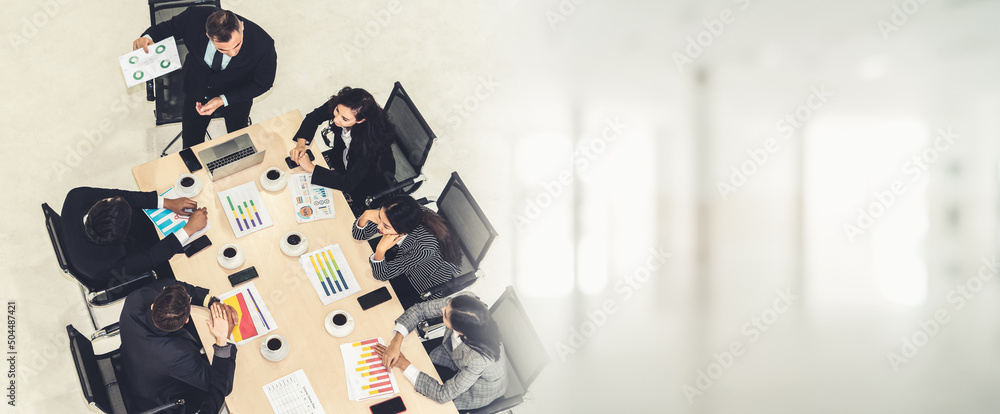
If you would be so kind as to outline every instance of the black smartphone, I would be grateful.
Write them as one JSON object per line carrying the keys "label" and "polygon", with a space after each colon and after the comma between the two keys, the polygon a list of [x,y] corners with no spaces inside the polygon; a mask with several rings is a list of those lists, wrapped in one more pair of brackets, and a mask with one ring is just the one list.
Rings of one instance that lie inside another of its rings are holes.
{"label": "black smartphone", "polygon": [[258,277],[258,274],[254,266],[249,267],[249,268],[239,271],[228,276],[232,286],[234,287],[237,285]]}
{"label": "black smartphone", "polygon": [[[285,161],[289,169],[293,169],[299,166],[299,164],[293,161],[292,161],[290,157],[285,157]],[[313,161],[316,159],[311,151],[311,149],[306,149],[306,153],[311,161]]]}
{"label": "black smartphone", "polygon": [[401,398],[402,397],[396,397],[371,406],[370,407],[372,414],[395,414],[405,412],[406,408]]}
{"label": "black smartphone", "polygon": [[190,243],[184,248],[184,252],[188,258],[199,252],[212,245],[210,240],[207,235],[204,235]]}
{"label": "black smartphone", "polygon": [[358,298],[358,300],[362,310],[366,310],[387,301],[391,299],[392,297],[387,288],[383,286],[383,287],[363,295]]}
{"label": "black smartphone", "polygon": [[187,148],[180,151],[179,153],[182,159],[189,171],[192,173],[203,168],[201,164],[191,149],[192,148]]}

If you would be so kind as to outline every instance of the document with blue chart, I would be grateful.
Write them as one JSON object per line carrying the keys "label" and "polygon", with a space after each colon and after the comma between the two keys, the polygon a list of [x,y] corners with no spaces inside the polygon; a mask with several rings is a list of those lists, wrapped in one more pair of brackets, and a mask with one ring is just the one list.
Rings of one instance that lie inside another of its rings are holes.
{"label": "document with blue chart", "polygon": [[[153,223],[162,237],[166,237],[187,225],[188,217],[179,215],[168,209],[163,208],[161,209],[143,209],[144,213]],[[190,235],[185,246],[195,240],[211,228],[210,223],[206,223],[206,226],[201,230]],[[178,198],[172,187],[159,195],[166,199],[171,199]]]}
{"label": "document with blue chart", "polygon": [[332,189],[325,187],[311,184],[311,178],[312,174],[291,174],[288,179],[289,193],[292,198],[293,208],[295,212],[295,218],[298,223],[304,223],[322,219],[335,218],[335,211],[333,206]]}
{"label": "document with blue chart", "polygon": [[300,256],[299,261],[305,271],[307,277],[319,296],[324,306],[361,291],[360,287],[355,278],[339,245],[333,244]]}

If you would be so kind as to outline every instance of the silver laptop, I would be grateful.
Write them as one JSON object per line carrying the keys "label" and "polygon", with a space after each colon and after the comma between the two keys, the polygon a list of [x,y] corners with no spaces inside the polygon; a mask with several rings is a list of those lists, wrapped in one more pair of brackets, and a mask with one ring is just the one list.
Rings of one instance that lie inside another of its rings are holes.
{"label": "silver laptop", "polygon": [[199,158],[205,165],[212,182],[263,162],[266,150],[257,151],[248,134],[242,134],[225,142],[198,152]]}

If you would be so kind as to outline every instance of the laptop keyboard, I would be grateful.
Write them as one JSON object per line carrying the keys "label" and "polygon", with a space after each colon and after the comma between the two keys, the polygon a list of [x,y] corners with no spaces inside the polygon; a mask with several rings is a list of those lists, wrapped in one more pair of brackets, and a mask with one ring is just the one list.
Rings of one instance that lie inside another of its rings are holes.
{"label": "laptop keyboard", "polygon": [[227,156],[208,163],[206,165],[209,170],[213,172],[219,168],[255,154],[256,152],[253,147],[248,147]]}

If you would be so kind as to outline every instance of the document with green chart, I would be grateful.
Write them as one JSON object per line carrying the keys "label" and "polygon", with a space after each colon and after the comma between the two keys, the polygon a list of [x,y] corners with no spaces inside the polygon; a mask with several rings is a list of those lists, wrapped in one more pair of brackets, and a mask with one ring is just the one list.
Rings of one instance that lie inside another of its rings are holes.
{"label": "document with green chart", "polygon": [[222,191],[218,193],[223,209],[236,237],[238,238],[273,225],[273,221],[270,217],[255,183],[253,181]]}

